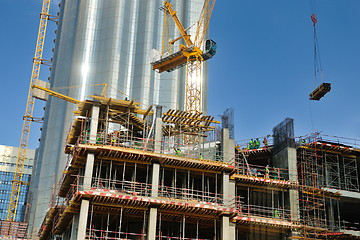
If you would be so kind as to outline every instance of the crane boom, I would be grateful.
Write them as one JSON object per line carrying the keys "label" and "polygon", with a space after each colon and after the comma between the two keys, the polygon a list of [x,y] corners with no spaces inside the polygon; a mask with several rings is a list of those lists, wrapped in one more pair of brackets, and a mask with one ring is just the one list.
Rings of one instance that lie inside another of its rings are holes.
{"label": "crane boom", "polygon": [[176,25],[179,30],[181,35],[185,42],[188,48],[194,45],[190,38],[191,36],[187,34],[187,33],[184,27],[178,18],[176,14],[176,11],[173,10],[171,3],[170,3],[166,1],[165,0],[164,5],[168,12],[172,17]]}
{"label": "crane boom", "polygon": [[20,141],[20,145],[18,149],[18,153],[16,165],[16,168],[13,179],[9,205],[8,207],[7,220],[10,221],[14,221],[16,214],[23,174],[30,132],[31,124],[31,119],[33,118],[34,106],[35,99],[32,95],[32,87],[34,80],[38,79],[40,74],[40,67],[42,63],[42,59],[43,51],[45,40],[47,25],[49,19],[49,15],[50,5],[51,0],[43,0],[42,5],[42,10],[40,16],[40,22],[39,26],[37,39],[36,44],[36,48],[33,60],[32,71],[25,112],[23,123],[21,136]]}
{"label": "crane boom", "polygon": [[42,87],[37,85],[32,85],[32,87],[37,89],[42,90],[46,92],[50,95],[66,101],[76,104],[80,103],[82,102],[78,100],[73,98],[59,93],[54,91],[47,88]]}

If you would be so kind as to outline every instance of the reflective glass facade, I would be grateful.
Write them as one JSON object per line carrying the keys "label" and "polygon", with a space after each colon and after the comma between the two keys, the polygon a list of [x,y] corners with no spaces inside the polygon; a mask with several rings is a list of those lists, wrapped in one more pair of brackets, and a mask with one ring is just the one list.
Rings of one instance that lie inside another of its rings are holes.
{"label": "reflective glass facade", "polygon": [[[80,100],[87,99],[89,94],[100,94],[102,87],[93,84],[107,83],[107,97],[122,99],[127,95],[144,104],[144,108],[152,104],[160,104],[168,108],[183,109],[185,93],[185,68],[173,72],[160,74],[153,71],[151,64],[154,54],[154,49],[160,49],[162,32],[162,15],[159,8],[164,0],[62,0],[61,4],[50,79],[51,87],[61,93]],[[66,161],[66,156],[63,152],[66,134],[73,118],[73,111],[76,106],[51,96],[46,106],[45,115],[39,149],[30,189],[31,195],[31,206],[29,224],[29,231],[37,232],[51,201],[51,196],[61,177]],[[180,19],[186,27],[190,26],[198,19],[204,0],[177,0],[172,2]],[[204,107],[206,111],[207,76],[205,72],[202,79]],[[176,39],[179,35],[178,31],[173,28],[172,33]],[[196,31],[192,28],[190,32]]]}
{"label": "reflective glass facade", "polygon": [[[17,154],[18,148],[14,147],[0,145],[0,220],[6,220],[7,214],[10,198],[12,183],[14,176],[15,169],[17,158]],[[20,191],[19,200],[15,220],[20,222],[24,221],[26,209],[28,204],[27,197],[28,197],[29,185],[22,185]],[[25,162],[24,171],[22,181],[26,182],[29,184],[31,179],[31,171],[32,173],[35,151],[28,148],[27,153],[27,158]]]}

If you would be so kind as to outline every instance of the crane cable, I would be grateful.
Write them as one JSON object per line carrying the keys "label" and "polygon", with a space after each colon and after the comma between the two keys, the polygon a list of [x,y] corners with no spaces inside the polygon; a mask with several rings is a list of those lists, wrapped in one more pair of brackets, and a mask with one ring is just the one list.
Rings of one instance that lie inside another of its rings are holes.
{"label": "crane cable", "polygon": [[314,12],[311,16],[311,19],[313,23],[314,41],[314,74],[315,88],[316,86],[316,82],[319,72],[321,75],[322,82],[324,82],[324,77],[321,60],[320,53],[319,42],[318,44],[317,34],[316,25],[318,21]]}

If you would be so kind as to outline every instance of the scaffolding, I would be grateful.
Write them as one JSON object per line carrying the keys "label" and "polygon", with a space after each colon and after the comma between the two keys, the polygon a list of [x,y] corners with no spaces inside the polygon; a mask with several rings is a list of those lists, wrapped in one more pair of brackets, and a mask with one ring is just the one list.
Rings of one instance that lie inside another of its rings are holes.
{"label": "scaffolding", "polygon": [[[346,170],[345,166],[354,168],[354,158],[350,157],[353,150],[346,146],[339,147],[324,141],[317,136],[296,141],[291,132],[292,120],[286,120],[277,131],[274,143],[269,135],[261,138],[255,138],[259,146],[248,150],[250,139],[235,144],[229,137],[227,145],[210,138],[209,133],[216,129],[210,124],[217,123],[212,117],[172,110],[163,114],[159,106],[154,114],[151,108],[141,110],[138,104],[131,101],[110,100],[96,96],[96,101],[86,101],[79,104],[75,119],[69,132],[65,151],[69,154],[65,169],[57,190],[58,196],[52,204],[40,230],[39,239],[47,239],[51,235],[70,235],[72,226],[76,227],[84,213],[84,205],[89,216],[81,220],[86,223],[84,239],[149,239],[195,239],[220,239],[225,237],[223,228],[227,225],[233,229],[234,238],[244,238],[263,231],[271,231],[277,237],[301,230],[301,239],[314,239],[325,238],[341,230],[345,222],[340,217],[338,199],[340,194],[328,189],[332,187],[355,189],[357,185],[357,170]],[[284,154],[278,146],[294,148],[295,169],[289,169],[276,154]],[[196,136],[199,141],[189,142],[187,136]],[[296,218],[298,214],[294,204],[300,208],[300,218]],[[94,107],[99,109],[98,115],[94,117]],[[352,219],[347,219],[346,223],[354,226]],[[297,195],[295,202],[290,201]],[[343,174],[339,178],[336,173]]]}

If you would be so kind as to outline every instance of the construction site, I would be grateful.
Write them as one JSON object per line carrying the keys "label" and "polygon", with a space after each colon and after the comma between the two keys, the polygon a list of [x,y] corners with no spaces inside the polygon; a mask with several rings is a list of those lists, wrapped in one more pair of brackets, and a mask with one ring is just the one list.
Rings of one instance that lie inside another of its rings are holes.
{"label": "construction site", "polygon": [[314,134],[298,138],[293,137],[294,127],[292,119],[287,119],[273,128],[273,136],[255,148],[249,149],[247,141],[241,145],[230,138],[229,128],[223,127],[219,139],[210,139],[209,132],[215,130],[213,117],[173,110],[163,113],[161,108],[142,110],[134,102],[95,97],[93,101],[82,102],[75,113],[76,118],[68,135],[65,151],[69,157],[58,190],[39,232],[39,239],[53,239],[57,236],[67,239],[345,239],[360,239],[359,223],[354,222],[358,214],[359,188],[358,162],[360,150],[352,140]]}
{"label": "construction site", "polygon": [[[49,19],[61,25],[59,32],[66,28],[65,13],[76,6],[61,1],[59,14],[55,17],[49,14],[51,0],[43,0],[37,43],[17,161],[11,166],[15,168],[6,221],[0,221],[0,239],[76,240],[171,239],[196,240],[231,240],[342,239],[347,240],[360,239],[360,140],[313,132],[303,136],[295,136],[294,120],[288,117],[274,127],[270,133],[239,141],[235,139],[234,128],[237,121],[230,107],[219,118],[206,114],[205,63],[216,55],[216,42],[208,37],[207,31],[216,0],[200,1],[196,14],[196,31],[185,28],[175,3],[163,2],[160,9],[162,14],[162,48],[152,60],[146,62],[153,75],[183,70],[183,87],[175,109],[155,101],[143,103],[122,89],[116,89],[112,83],[92,82],[91,88],[79,91],[40,80],[40,65],[49,63],[42,58],[47,24]],[[39,140],[41,146],[51,145],[56,153],[61,152],[56,162],[48,157],[54,153],[42,147],[37,151],[31,183],[23,179],[31,123],[38,121],[46,123],[43,132],[49,131],[47,138],[51,139],[52,123],[58,120],[68,130],[54,138],[57,145],[43,137]],[[16,221],[21,186],[30,184],[31,190],[27,208],[24,222]],[[322,82],[309,96],[310,100],[319,100],[332,89],[329,83]],[[33,117],[35,99],[47,101],[45,119]],[[169,22],[181,37],[169,39]],[[312,15],[315,38],[315,61],[317,61],[316,16]],[[66,110],[50,115],[59,104],[64,104]],[[57,52],[62,42],[55,46],[55,62],[62,55]],[[102,91],[94,91],[95,87],[102,86]],[[54,71],[62,66],[54,64]],[[38,218],[42,224],[37,226]],[[183,12],[189,11],[184,7]]]}

